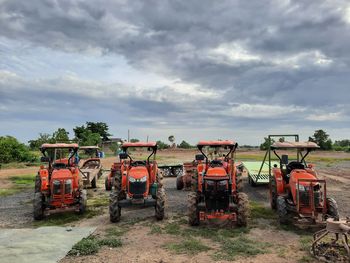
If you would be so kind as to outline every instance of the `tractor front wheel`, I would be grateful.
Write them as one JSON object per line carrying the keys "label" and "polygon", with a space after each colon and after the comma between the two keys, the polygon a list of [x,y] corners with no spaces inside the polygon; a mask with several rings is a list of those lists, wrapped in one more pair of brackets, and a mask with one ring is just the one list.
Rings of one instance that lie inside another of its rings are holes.
{"label": "tractor front wheel", "polygon": [[243,193],[238,193],[237,198],[238,213],[237,214],[237,225],[239,226],[243,226],[243,227],[247,226],[247,223],[249,215],[249,202],[247,194]]}
{"label": "tractor front wheel", "polygon": [[121,213],[121,207],[119,206],[118,193],[114,192],[113,191],[110,195],[110,203],[109,207],[110,219],[111,222],[115,223],[120,221]]}
{"label": "tractor front wheel", "polygon": [[184,188],[183,175],[179,175],[181,176],[177,176],[176,181],[176,186],[177,190],[182,190]]}
{"label": "tractor front wheel", "polygon": [[36,192],[34,195],[33,205],[34,211],[34,219],[37,220],[42,220],[44,217],[44,209],[43,198],[43,194],[40,192]]}
{"label": "tractor front wheel", "polygon": [[40,192],[41,192],[41,178],[39,174],[37,176],[36,174],[35,181],[35,193]]}
{"label": "tractor front wheel", "polygon": [[188,195],[188,213],[189,225],[194,226],[198,226],[200,222],[199,217],[197,194],[196,192],[190,192]]}
{"label": "tractor front wheel", "polygon": [[156,219],[159,220],[163,220],[165,212],[165,202],[166,196],[165,191],[163,187],[159,187],[161,188],[158,188],[156,196],[155,214]]}
{"label": "tractor front wheel", "polygon": [[79,202],[79,208],[78,213],[81,214],[85,213],[87,205],[87,192],[84,188],[82,191],[81,189],[81,194]]}
{"label": "tractor front wheel", "polygon": [[288,214],[287,204],[285,198],[281,196],[278,196],[277,199],[277,210],[279,218],[280,225],[281,224],[288,224],[289,221]]}
{"label": "tractor front wheel", "polygon": [[272,176],[269,187],[270,189],[270,205],[272,209],[276,210],[277,208],[277,192],[276,179],[273,177]]}
{"label": "tractor front wheel", "polygon": [[327,218],[333,218],[335,220],[339,220],[339,216],[338,207],[336,201],[332,198],[328,198],[326,199],[327,211]]}

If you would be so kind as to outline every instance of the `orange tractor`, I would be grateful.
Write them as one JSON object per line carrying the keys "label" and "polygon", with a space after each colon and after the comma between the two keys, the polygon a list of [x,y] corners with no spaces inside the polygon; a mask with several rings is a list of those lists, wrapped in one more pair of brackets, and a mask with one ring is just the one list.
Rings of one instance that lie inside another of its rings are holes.
{"label": "orange tractor", "polygon": [[[241,173],[238,170],[233,155],[239,144],[232,141],[202,141],[197,144],[197,148],[202,153],[196,155],[197,168],[193,174],[192,189],[188,196],[188,208],[189,224],[193,226],[198,225],[203,221],[212,219],[227,220],[240,226],[246,226],[249,214],[249,207],[248,196],[244,193],[240,191],[240,187],[241,179],[239,178]],[[204,147],[210,152],[211,159],[204,153]],[[220,156],[219,152],[223,150],[226,153]]]}
{"label": "orange tractor", "polygon": [[[109,210],[111,223],[120,221],[121,213],[121,209],[124,207],[134,206],[145,207],[155,207],[155,216],[157,220],[162,220],[164,217],[165,195],[165,191],[162,184],[162,177],[158,170],[158,167],[155,159],[157,150],[157,144],[153,142],[141,142],[133,143],[125,142],[121,147],[123,152],[119,154],[121,162],[120,165],[115,165],[114,169],[116,170],[113,177],[114,188],[110,195],[110,203]],[[151,151],[151,153],[146,160],[135,160],[129,155],[135,153],[136,156],[141,148]],[[128,151],[131,147],[133,151]]]}
{"label": "orange tractor", "polygon": [[60,143],[56,144],[43,144],[40,149],[43,155],[40,161],[49,163],[46,167],[42,165],[35,180],[34,209],[34,220],[40,220],[44,218],[45,213],[52,213],[66,211],[75,211],[82,214],[86,208],[87,197],[86,190],[82,190],[82,181],[79,175],[79,170],[76,163],[76,158],[79,147],[77,144],[71,144]]}
{"label": "orange tractor", "polygon": [[[306,163],[306,158],[310,152],[319,148],[318,144],[311,142],[276,142],[270,147],[279,160],[280,165],[275,164],[271,174],[269,186],[270,190],[270,202],[272,209],[277,210],[280,223],[285,224],[289,222],[294,218],[301,223],[313,223],[324,222],[328,218],[339,219],[338,208],[336,202],[333,198],[327,197],[326,186],[326,181],[319,179],[313,165]],[[297,154],[296,160],[289,161],[286,154],[280,156],[277,152],[279,150],[296,150]]]}

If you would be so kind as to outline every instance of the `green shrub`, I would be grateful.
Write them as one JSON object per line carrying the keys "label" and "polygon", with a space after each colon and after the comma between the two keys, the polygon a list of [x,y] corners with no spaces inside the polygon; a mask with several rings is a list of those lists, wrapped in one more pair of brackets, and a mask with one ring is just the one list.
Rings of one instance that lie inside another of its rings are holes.
{"label": "green shrub", "polygon": [[16,138],[9,136],[1,136],[0,139],[0,163],[20,162],[24,162],[35,161],[35,155],[32,154],[27,146],[22,143],[19,142]]}

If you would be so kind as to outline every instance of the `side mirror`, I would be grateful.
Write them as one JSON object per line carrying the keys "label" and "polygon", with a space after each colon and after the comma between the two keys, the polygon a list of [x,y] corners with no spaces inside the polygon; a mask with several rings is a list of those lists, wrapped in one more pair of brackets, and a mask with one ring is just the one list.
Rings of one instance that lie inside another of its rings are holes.
{"label": "side mirror", "polygon": [[281,158],[282,165],[283,164],[287,165],[289,163],[288,159],[288,155],[282,155]]}
{"label": "side mirror", "polygon": [[41,162],[47,162],[45,163],[50,162],[50,158],[47,156],[42,156],[40,159]]}
{"label": "side mirror", "polygon": [[204,159],[204,155],[200,154],[196,154],[198,155],[195,155],[195,160],[198,161],[203,161]]}
{"label": "side mirror", "polygon": [[127,153],[121,153],[120,152],[119,157],[122,161],[122,159],[127,159],[128,157]]}

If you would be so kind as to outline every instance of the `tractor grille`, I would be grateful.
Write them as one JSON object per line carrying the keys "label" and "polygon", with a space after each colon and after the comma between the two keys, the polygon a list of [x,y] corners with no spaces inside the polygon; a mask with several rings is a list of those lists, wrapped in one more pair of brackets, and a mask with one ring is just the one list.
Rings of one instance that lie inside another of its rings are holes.
{"label": "tractor grille", "polygon": [[139,197],[143,197],[143,195],[146,191],[146,182],[129,182],[129,192],[134,195],[135,198]]}
{"label": "tractor grille", "polygon": [[[301,204],[305,206],[310,206],[310,195],[308,191],[300,191],[299,195],[300,201]],[[321,193],[318,191],[314,191],[314,205],[317,207],[319,205],[321,198]]]}

